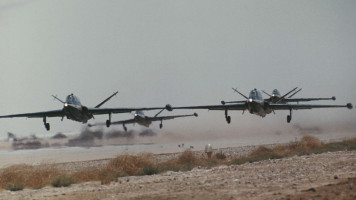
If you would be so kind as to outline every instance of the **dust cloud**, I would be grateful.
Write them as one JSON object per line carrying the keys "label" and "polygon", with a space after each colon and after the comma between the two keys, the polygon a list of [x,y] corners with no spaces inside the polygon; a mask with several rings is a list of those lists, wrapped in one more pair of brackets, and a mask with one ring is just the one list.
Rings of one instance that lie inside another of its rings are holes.
{"label": "dust cloud", "polygon": [[313,135],[325,139],[341,138],[355,136],[356,124],[350,121],[346,121],[342,123],[330,123],[326,124],[310,123],[296,123],[284,125],[276,125],[271,123],[270,125],[260,129],[257,128],[249,129],[239,125],[231,126],[230,131],[221,132],[218,128],[212,129],[208,127],[201,127],[199,131],[181,128],[171,131],[164,130],[160,131],[152,129],[130,130],[126,132],[123,130],[111,128],[112,129],[100,128],[95,129],[84,126],[79,133],[73,134],[58,133],[49,138],[39,138],[34,135],[27,137],[19,137],[13,133],[7,133],[8,138],[1,142],[0,149],[11,149],[15,150],[22,149],[56,148],[75,147],[83,147],[87,148],[94,147],[112,145],[158,144],[180,144],[185,143],[188,145],[202,143],[208,141],[214,142],[214,144],[227,143],[230,145],[252,144],[266,142],[278,142],[291,141],[303,135]]}
{"label": "dust cloud", "polygon": [[323,132],[321,128],[317,126],[303,126],[298,123],[297,123],[293,125],[293,129],[297,131],[299,133],[297,134],[303,135],[307,135],[322,134]]}
{"label": "dust cloud", "polygon": [[136,131],[132,130],[126,132],[124,131],[112,129],[113,130],[104,131],[103,129],[95,130],[86,127],[81,130],[81,132],[77,135],[69,137],[63,133],[58,133],[53,136],[49,138],[38,138],[34,134],[29,137],[17,137],[14,133],[8,132],[8,136],[6,142],[11,144],[11,148],[15,150],[26,149],[35,149],[53,147],[57,148],[66,147],[89,147],[109,145],[134,144],[144,142],[139,138],[152,138],[158,135],[156,132],[151,129],[145,129],[140,131]]}

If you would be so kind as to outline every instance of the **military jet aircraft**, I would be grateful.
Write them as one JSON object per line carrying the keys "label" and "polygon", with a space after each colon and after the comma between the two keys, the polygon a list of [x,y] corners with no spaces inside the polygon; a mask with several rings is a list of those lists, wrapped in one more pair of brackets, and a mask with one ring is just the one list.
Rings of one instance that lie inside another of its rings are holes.
{"label": "military jet aircraft", "polygon": [[287,122],[290,123],[292,116],[292,110],[306,109],[319,108],[330,108],[345,107],[352,110],[352,104],[348,103],[345,105],[324,105],[302,104],[298,104],[278,103],[274,103],[270,101],[263,99],[261,92],[254,88],[250,93],[248,97],[239,92],[235,89],[236,93],[237,92],[247,100],[243,101],[237,101],[231,104],[225,104],[227,103],[222,101],[223,105],[216,105],[196,106],[176,107],[172,107],[172,109],[197,109],[220,110],[225,110],[225,116],[227,123],[231,123],[231,116],[228,115],[228,110],[242,110],[244,114],[245,110],[247,110],[252,114],[254,114],[263,117],[277,110],[289,110],[290,114],[287,117]]}
{"label": "military jet aircraft", "polygon": [[[137,123],[143,126],[148,127],[154,121],[161,121],[160,126],[161,129],[163,126],[162,120],[168,120],[176,118],[184,117],[188,117],[193,116],[198,117],[198,114],[196,113],[189,115],[183,115],[163,116],[157,116],[165,109],[170,110],[169,105],[167,105],[166,108],[165,108],[158,112],[155,116],[151,117],[147,116],[142,112],[144,111],[139,110],[135,112],[134,117],[133,119],[123,120],[121,121],[111,122],[112,125],[117,125],[122,124],[125,131],[127,131],[127,127],[124,125],[129,124]],[[88,124],[89,127],[100,125],[105,125],[105,123],[99,123],[95,124]],[[109,127],[107,123],[107,127]]]}
{"label": "military jet aircraft", "polygon": [[[264,100],[268,102],[277,103],[281,103],[298,102],[296,103],[309,101],[326,100],[336,100],[336,98],[337,97],[333,96],[330,98],[292,98],[293,96],[302,90],[302,88],[301,88],[298,90],[297,91],[298,87],[296,87],[290,91],[282,96],[278,90],[279,89],[275,89],[272,91],[272,95],[271,95],[266,92],[262,90],[262,92],[269,96],[269,98],[265,99]],[[231,103],[242,103],[246,101],[228,101],[230,102],[221,101],[221,102],[223,105]],[[241,93],[234,88],[232,88],[233,90],[241,95],[246,98],[246,96]],[[295,92],[289,96],[288,95],[293,92]]]}
{"label": "military jet aircraft", "polygon": [[[270,99],[264,99],[270,102],[277,103],[281,103],[298,102],[296,103],[303,102],[311,101],[328,100],[336,100],[336,98],[337,97],[333,96],[329,98],[292,98],[293,96],[302,90],[302,88],[298,89],[298,87],[296,87],[284,95],[282,97],[278,89],[274,89],[272,92],[272,95],[269,94],[264,91],[261,91],[270,97],[268,98]],[[288,95],[293,92],[295,92],[289,96]],[[298,91],[295,91],[296,90]],[[286,97],[287,96],[289,97]]]}
{"label": "military jet aircraft", "polygon": [[[94,115],[104,114],[108,114],[109,118],[106,122],[107,126],[110,126],[111,120],[111,114],[116,113],[128,113],[133,111],[144,110],[148,110],[163,109],[162,107],[140,108],[99,108],[119,92],[115,92],[115,93],[94,107],[89,107],[82,105],[78,97],[72,94],[68,95],[65,102],[61,100],[55,96],[51,95],[59,101],[64,104],[63,109],[54,110],[39,112],[18,114],[4,115],[0,117],[1,118],[25,117],[30,118],[43,118],[44,125],[47,131],[51,130],[50,129],[50,124],[46,122],[47,117],[62,117],[62,121],[65,116],[68,119],[84,123],[93,118],[94,118]],[[170,109],[169,105],[167,108]]]}

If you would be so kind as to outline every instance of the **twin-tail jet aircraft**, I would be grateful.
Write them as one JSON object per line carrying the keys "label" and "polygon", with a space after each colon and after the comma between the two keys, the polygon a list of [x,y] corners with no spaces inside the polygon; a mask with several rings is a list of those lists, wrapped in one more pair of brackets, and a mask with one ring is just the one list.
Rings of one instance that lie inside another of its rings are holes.
{"label": "twin-tail jet aircraft", "polygon": [[[134,117],[133,119],[123,120],[121,121],[111,122],[112,125],[118,125],[122,124],[125,131],[127,131],[127,127],[124,125],[128,124],[132,124],[137,123],[140,125],[147,127],[149,127],[152,122],[155,121],[160,121],[160,128],[164,127],[163,126],[162,120],[167,120],[184,117],[188,117],[193,116],[198,117],[198,114],[196,113],[189,115],[183,115],[163,116],[157,116],[165,109],[170,110],[169,107],[169,105],[167,105],[166,108],[165,108],[160,111],[154,116],[153,117],[147,116],[142,112],[144,111],[139,110],[135,112]],[[105,123],[99,123],[95,124],[88,124],[89,127],[100,125],[105,125]]]}
{"label": "twin-tail jet aircraft", "polygon": [[[200,109],[217,110],[221,110],[225,111],[225,116],[227,123],[231,123],[231,116],[228,115],[228,110],[242,110],[244,114],[245,110],[247,110],[252,114],[254,114],[263,117],[277,110],[289,110],[290,113],[287,117],[287,122],[290,123],[292,116],[292,110],[308,109],[319,108],[332,108],[345,107],[352,110],[352,104],[348,103],[345,105],[325,105],[303,104],[289,104],[288,102],[312,101],[313,100],[326,100],[323,98],[295,99],[291,99],[290,97],[297,93],[296,92],[287,98],[284,98],[287,96],[298,88],[295,88],[291,91],[285,95],[275,98],[263,99],[261,92],[254,88],[250,93],[248,97],[233,88],[234,91],[238,93],[246,99],[245,101],[239,101],[229,102],[221,101],[222,105],[214,105],[196,106],[174,107],[171,109]],[[274,94],[277,95],[277,89]],[[335,97],[330,98],[335,100]]]}
{"label": "twin-tail jet aircraft", "polygon": [[78,97],[72,94],[68,95],[65,102],[55,96],[51,95],[59,101],[64,104],[63,109],[54,110],[39,112],[18,114],[6,115],[0,116],[0,118],[26,117],[29,118],[43,118],[44,125],[47,131],[51,130],[50,129],[50,124],[46,122],[47,117],[62,117],[62,121],[65,116],[68,119],[79,122],[86,123],[90,119],[94,118],[94,115],[108,114],[109,118],[106,122],[107,126],[110,126],[111,122],[111,114],[116,113],[129,113],[134,111],[145,110],[152,110],[163,109],[162,107],[140,108],[99,108],[119,92],[115,92],[115,93],[94,107],[89,107],[82,105]]}
{"label": "twin-tail jet aircraft", "polygon": [[[311,101],[326,100],[336,100],[336,98],[337,97],[333,96],[329,98],[292,98],[293,96],[302,90],[302,88],[298,89],[298,87],[296,87],[284,95],[282,97],[278,89],[274,89],[272,92],[272,94],[268,94],[268,93],[262,90],[262,92],[269,96],[269,98],[263,100],[265,101],[275,103],[281,103],[298,102],[296,103],[303,102]],[[242,103],[246,101],[232,101],[228,102],[222,101],[221,102],[223,105],[231,103]],[[245,96],[234,88],[232,88],[234,91],[245,97]],[[292,94],[290,93],[295,92]]]}
{"label": "twin-tail jet aircraft", "polygon": [[[281,103],[298,102],[296,103],[303,102],[311,101],[328,100],[336,100],[336,98],[337,97],[333,96],[329,98],[292,98],[293,96],[302,90],[302,88],[298,89],[298,86],[287,93],[285,95],[281,96],[280,92],[276,89],[273,90],[271,95],[264,91],[261,91],[264,93],[269,96],[269,98],[264,100],[275,103]],[[298,91],[295,91],[296,90]],[[293,92],[295,93],[292,93]],[[291,96],[288,96],[289,95]]]}

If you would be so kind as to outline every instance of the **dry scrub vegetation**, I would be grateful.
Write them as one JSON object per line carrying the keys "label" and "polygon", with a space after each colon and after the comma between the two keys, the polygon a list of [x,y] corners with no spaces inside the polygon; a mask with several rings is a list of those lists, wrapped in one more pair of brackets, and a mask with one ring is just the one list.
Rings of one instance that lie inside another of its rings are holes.
{"label": "dry scrub vegetation", "polygon": [[68,173],[56,167],[56,165],[46,163],[34,166],[25,164],[15,165],[3,169],[0,175],[0,188],[16,191],[25,187],[37,189],[50,184],[56,187],[68,186],[73,183],[77,183],[91,181],[101,181],[102,184],[108,184],[112,181],[117,181],[118,177],[129,176],[151,175],[167,171],[188,171],[198,166],[209,168],[219,165],[236,165],[248,162],[254,162],[269,159],[277,159],[285,157],[315,153],[319,153],[333,151],[356,150],[356,138],[343,141],[325,144],[316,138],[311,136],[305,136],[299,141],[291,142],[287,144],[279,145],[272,148],[268,148],[264,146],[259,147],[248,155],[230,159],[226,159],[226,156],[221,152],[214,154],[211,160],[203,156],[198,156],[193,152],[189,150],[183,151],[178,158],[162,162],[156,162],[152,154],[142,154],[134,155],[124,154],[110,160],[106,166],[102,167],[89,167],[72,173]]}
{"label": "dry scrub vegetation", "polygon": [[5,168],[0,175],[0,186],[7,189],[11,190],[15,190],[21,185],[28,187],[37,189],[50,184],[52,180],[53,180],[58,176],[63,175],[63,173],[53,165],[49,164],[43,164],[35,166],[24,164],[18,164],[20,165],[15,165]]}

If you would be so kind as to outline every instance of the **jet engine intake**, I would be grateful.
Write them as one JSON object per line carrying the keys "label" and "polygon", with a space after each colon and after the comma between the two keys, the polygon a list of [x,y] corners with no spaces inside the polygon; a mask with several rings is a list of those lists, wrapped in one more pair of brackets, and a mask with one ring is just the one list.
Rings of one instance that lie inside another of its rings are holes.
{"label": "jet engine intake", "polygon": [[263,101],[263,105],[265,110],[269,109],[270,105],[269,103],[265,101],[264,103]]}
{"label": "jet engine intake", "polygon": [[83,113],[87,113],[88,112],[88,108],[86,106],[82,106],[82,111]]}

